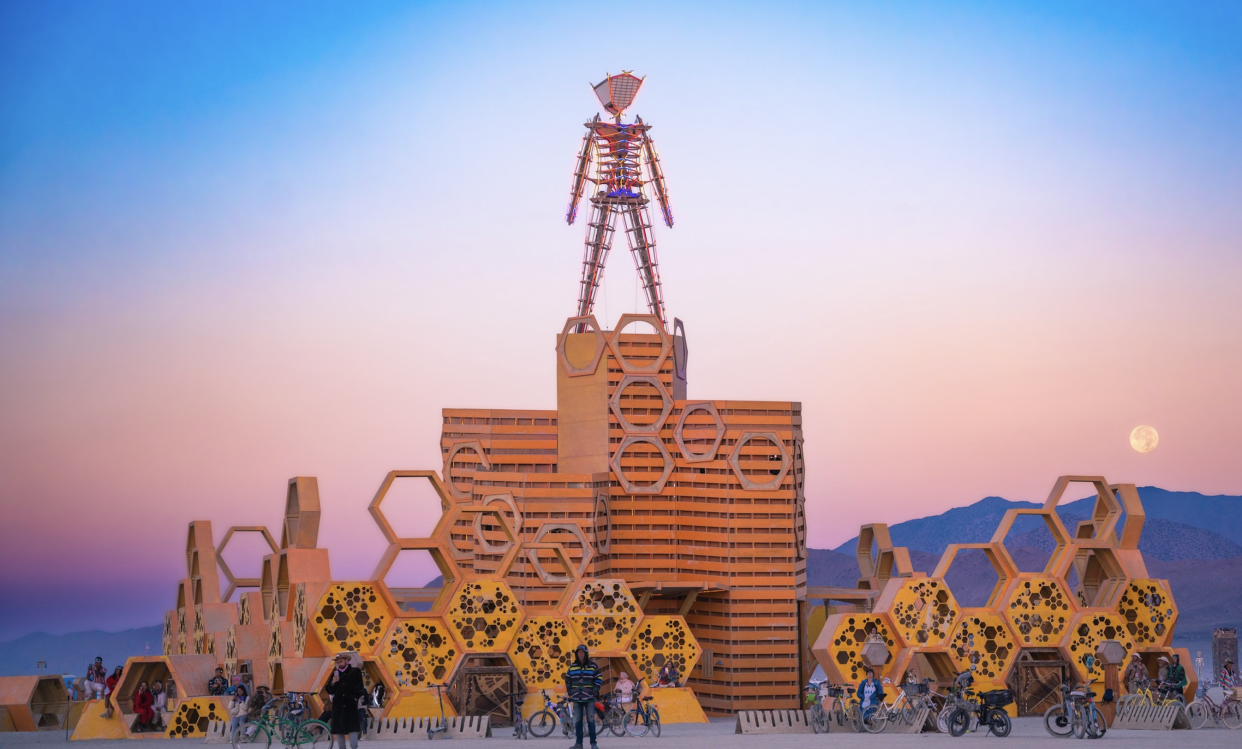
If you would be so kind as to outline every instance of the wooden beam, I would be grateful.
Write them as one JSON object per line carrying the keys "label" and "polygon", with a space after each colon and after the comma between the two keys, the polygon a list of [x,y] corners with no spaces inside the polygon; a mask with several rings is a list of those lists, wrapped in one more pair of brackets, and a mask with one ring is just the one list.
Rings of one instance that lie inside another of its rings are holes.
{"label": "wooden beam", "polygon": [[679,615],[684,617],[687,615],[697,598],[698,594],[698,590],[691,590],[686,596],[679,609]]}

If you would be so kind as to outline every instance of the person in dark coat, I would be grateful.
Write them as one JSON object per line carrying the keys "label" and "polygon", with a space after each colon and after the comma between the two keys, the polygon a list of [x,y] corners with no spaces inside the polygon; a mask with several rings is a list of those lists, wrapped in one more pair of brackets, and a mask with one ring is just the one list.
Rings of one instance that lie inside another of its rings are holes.
{"label": "person in dark coat", "polygon": [[361,658],[354,652],[343,652],[336,655],[334,668],[326,686],[326,691],[331,697],[331,715],[330,728],[338,749],[346,749],[346,739],[348,736],[350,749],[357,749],[360,729],[359,710],[359,700],[367,694],[362,677]]}
{"label": "person in dark coat", "polygon": [[571,749],[583,749],[584,721],[588,730],[591,749],[598,749],[595,723],[590,714],[593,704],[597,699],[603,680],[600,670],[590,658],[587,647],[580,644],[575,651],[574,659],[564,677],[567,689],[567,696],[573,707],[576,742]]}

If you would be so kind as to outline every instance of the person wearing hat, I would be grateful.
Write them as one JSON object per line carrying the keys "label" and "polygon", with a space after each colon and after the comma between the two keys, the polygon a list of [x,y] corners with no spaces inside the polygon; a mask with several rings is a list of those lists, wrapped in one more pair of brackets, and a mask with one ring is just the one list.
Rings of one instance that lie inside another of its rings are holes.
{"label": "person wearing hat", "polygon": [[1148,673],[1142,661],[1139,653],[1136,652],[1131,654],[1129,663],[1123,675],[1123,681],[1129,694],[1137,694],[1141,688],[1143,682],[1148,679]]}
{"label": "person wearing hat", "polygon": [[1167,681],[1168,671],[1170,662],[1167,656],[1162,655],[1157,659],[1158,667],[1158,671],[1157,680],[1162,684]]}
{"label": "person wearing hat", "polygon": [[95,699],[102,699],[106,684],[106,671],[103,665],[103,661],[102,657],[97,657],[92,664],[89,665],[83,685],[84,694],[88,700],[92,691],[95,695]]}
{"label": "person wearing hat", "polygon": [[580,644],[575,651],[574,658],[565,676],[567,696],[573,706],[573,716],[575,727],[576,742],[571,749],[583,749],[584,721],[589,729],[590,749],[598,749],[595,722],[590,714],[603,682],[602,673],[594,662],[590,660],[587,647]]}
{"label": "person wearing hat", "polygon": [[359,710],[359,700],[366,695],[361,669],[361,657],[350,651],[338,653],[334,660],[334,667],[325,689],[331,697],[331,712],[330,729],[338,749],[345,749],[347,737],[350,749],[357,749],[360,729]]}

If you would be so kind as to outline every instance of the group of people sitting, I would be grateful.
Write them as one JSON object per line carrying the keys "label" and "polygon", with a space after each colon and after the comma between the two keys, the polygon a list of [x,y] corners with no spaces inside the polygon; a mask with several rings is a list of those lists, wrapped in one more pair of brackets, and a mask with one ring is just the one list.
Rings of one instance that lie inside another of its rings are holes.
{"label": "group of people sitting", "polygon": [[[1189,683],[1185,669],[1180,662],[1180,656],[1174,652],[1171,659],[1161,654],[1157,661],[1159,665],[1155,687],[1160,691],[1180,697],[1185,702],[1184,690]],[[1128,693],[1135,694],[1145,688],[1150,682],[1150,674],[1139,653],[1132,653],[1122,679]]]}

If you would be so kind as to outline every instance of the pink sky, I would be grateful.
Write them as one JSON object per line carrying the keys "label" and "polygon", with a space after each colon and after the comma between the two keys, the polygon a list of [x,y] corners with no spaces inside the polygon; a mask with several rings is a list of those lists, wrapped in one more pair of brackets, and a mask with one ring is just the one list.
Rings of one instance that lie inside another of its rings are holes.
{"label": "pink sky", "polygon": [[[404,13],[215,85],[190,75],[169,104],[151,62],[120,88],[119,112],[77,105],[92,76],[134,73],[93,68],[112,48],[89,45],[79,65],[44,73],[30,90],[67,92],[54,103],[77,118],[65,132],[9,136],[0,178],[0,588],[36,600],[32,614],[4,614],[0,635],[151,624],[172,603],[187,521],[278,526],[287,478],[317,475],[324,504],[323,534],[339,579],[369,574],[382,548],[365,508],[388,469],[437,468],[441,407],[554,408],[554,337],[574,307],[583,231],[560,220],[582,121],[598,111],[586,83],[624,65],[650,77],[632,111],[655,125],[679,223],[657,234],[670,314],[687,321],[691,398],[800,400],[804,409],[811,546],[837,546],[866,522],[900,522],[989,496],[1041,500],[1061,473],[1103,474],[1113,481],[1211,493],[1242,494],[1242,157],[1237,55],[1201,17],[1162,30],[1162,20],[1018,19],[973,12],[952,20],[787,7],[763,14],[735,9],[703,20],[669,10],[652,18],[656,31],[623,57],[597,48],[551,11],[523,34],[504,10],[473,25],[450,9]],[[632,262],[618,239],[598,315],[609,323],[637,307]],[[1126,441],[1139,423],[1159,429],[1160,448],[1141,456]],[[220,53],[204,42],[173,61],[188,66]],[[73,604],[85,596],[102,601],[90,616]]]}

